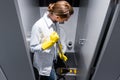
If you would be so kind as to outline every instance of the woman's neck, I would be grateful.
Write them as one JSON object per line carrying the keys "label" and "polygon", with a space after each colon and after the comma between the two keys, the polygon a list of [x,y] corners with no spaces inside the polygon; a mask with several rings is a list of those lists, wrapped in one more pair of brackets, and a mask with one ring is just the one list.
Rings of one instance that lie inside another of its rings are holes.
{"label": "woman's neck", "polygon": [[50,12],[48,15],[48,16],[54,23],[58,22],[55,20],[54,14],[53,16]]}

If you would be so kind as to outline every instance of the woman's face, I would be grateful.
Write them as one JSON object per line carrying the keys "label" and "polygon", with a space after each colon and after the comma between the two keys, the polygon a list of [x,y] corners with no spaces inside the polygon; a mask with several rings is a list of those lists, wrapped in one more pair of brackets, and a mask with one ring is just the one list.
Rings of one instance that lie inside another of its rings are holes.
{"label": "woman's face", "polygon": [[69,17],[65,18],[62,18],[58,16],[56,16],[56,21],[62,23],[64,23],[64,21],[68,21]]}
{"label": "woman's face", "polygon": [[58,22],[62,23],[68,20],[68,18],[60,18],[59,17]]}

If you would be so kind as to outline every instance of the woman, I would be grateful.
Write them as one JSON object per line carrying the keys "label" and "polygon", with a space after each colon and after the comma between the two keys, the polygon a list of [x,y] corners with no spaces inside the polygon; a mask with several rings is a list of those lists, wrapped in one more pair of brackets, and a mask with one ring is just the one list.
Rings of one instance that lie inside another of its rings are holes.
{"label": "woman", "polygon": [[48,6],[48,11],[45,13],[43,17],[38,20],[33,26],[31,34],[31,38],[30,45],[31,50],[34,54],[34,59],[33,63],[34,67],[38,70],[40,76],[40,80],[56,80],[56,75],[53,67],[53,63],[54,65],[53,61],[56,60],[56,56],[58,51],[57,51],[58,49],[56,45],[57,42],[60,41],[61,41],[61,43],[63,47],[63,52],[64,52],[66,48],[65,45],[64,40],[64,38],[65,40],[64,35],[60,29],[57,25],[59,24],[57,23],[63,23],[63,22],[68,20],[69,18],[73,13],[74,12],[73,9],[67,1],[58,1],[55,3],[53,3]]}

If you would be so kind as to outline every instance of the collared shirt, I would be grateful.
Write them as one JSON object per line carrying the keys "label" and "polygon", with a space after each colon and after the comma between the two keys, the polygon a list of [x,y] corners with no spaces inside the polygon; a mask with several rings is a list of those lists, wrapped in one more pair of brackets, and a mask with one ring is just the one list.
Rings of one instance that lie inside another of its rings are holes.
{"label": "collared shirt", "polygon": [[[50,35],[54,30],[53,28],[54,24],[50,18],[48,16],[48,12],[46,12],[43,17],[38,20],[33,26],[31,33],[30,48],[31,50],[34,54],[34,58],[33,63],[34,67],[36,67],[40,75],[44,75],[49,76],[52,68],[53,62],[53,60],[55,56],[55,52],[56,50],[55,45],[50,48],[46,50],[42,50],[41,47],[41,43],[45,41],[46,40],[48,40]],[[64,53],[66,49],[65,42],[65,36],[64,32],[62,28],[60,28],[60,32],[58,34],[60,35],[60,39],[63,46],[63,51]]]}

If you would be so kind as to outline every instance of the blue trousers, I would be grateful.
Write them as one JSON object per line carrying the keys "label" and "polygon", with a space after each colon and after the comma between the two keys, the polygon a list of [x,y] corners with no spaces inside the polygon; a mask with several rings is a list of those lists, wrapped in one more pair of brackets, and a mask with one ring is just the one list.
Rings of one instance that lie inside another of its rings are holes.
{"label": "blue trousers", "polygon": [[57,77],[54,69],[53,68],[50,74],[50,76],[40,76],[40,80],[57,80]]}

